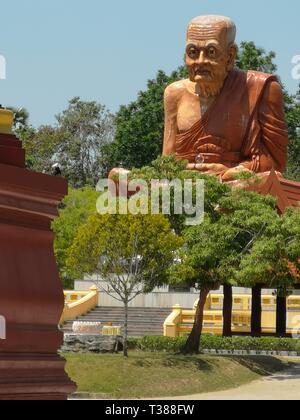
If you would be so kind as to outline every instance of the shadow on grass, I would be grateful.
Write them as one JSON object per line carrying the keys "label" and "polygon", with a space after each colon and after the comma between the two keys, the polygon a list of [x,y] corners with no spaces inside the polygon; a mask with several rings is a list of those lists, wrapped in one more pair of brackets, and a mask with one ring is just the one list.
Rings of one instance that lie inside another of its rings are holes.
{"label": "shadow on grass", "polygon": [[287,370],[272,376],[272,380],[282,381],[293,380],[299,380],[300,378],[300,364],[294,363],[290,363],[288,368]]}
{"label": "shadow on grass", "polygon": [[[278,358],[270,356],[217,356],[219,357],[188,356],[177,354],[166,354],[164,358],[159,360],[149,357],[138,358],[134,362],[134,366],[151,369],[159,363],[162,367],[171,368],[189,369],[193,368],[203,372],[208,372],[218,368],[221,359],[225,359],[229,360],[235,364],[245,367],[250,371],[262,377],[267,377],[285,371],[294,371],[298,368],[297,374],[300,375],[300,368],[299,364],[282,360]],[[284,379],[280,375],[278,379]]]}
{"label": "shadow on grass", "polygon": [[297,363],[289,362],[281,360],[275,357],[265,356],[256,356],[234,357],[228,356],[228,359],[245,367],[256,374],[263,376],[270,376],[276,373],[281,372],[285,370],[294,369],[298,366]]}
{"label": "shadow on grass", "polygon": [[[207,372],[213,370],[214,365],[213,361],[211,362],[203,359],[196,356],[170,355],[166,355],[163,359],[159,361],[162,367],[171,368],[175,368],[186,369],[195,368],[200,371]],[[147,368],[151,368],[157,365],[157,359],[145,358],[141,358],[134,361],[134,365],[138,367]]]}
{"label": "shadow on grass", "polygon": [[195,357],[191,356],[187,357],[182,355],[180,356],[177,355],[176,357],[168,356],[164,362],[164,365],[167,366],[181,367],[185,365],[185,367],[191,367],[193,366],[202,371],[211,371],[213,368],[213,364],[208,362],[207,360],[200,359],[199,357]]}

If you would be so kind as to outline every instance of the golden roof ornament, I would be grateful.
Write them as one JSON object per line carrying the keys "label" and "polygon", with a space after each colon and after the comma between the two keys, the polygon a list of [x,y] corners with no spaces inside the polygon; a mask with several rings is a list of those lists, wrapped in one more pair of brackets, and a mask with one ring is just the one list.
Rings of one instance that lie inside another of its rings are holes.
{"label": "golden roof ornament", "polygon": [[0,105],[0,134],[13,134],[12,131],[13,123],[14,119],[14,115],[13,111],[10,110],[5,108]]}

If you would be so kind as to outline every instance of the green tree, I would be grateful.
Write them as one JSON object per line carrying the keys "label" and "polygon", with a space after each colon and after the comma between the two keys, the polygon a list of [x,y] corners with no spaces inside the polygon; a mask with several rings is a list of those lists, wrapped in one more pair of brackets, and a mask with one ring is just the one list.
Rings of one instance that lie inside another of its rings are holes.
{"label": "green tree", "polygon": [[[262,282],[275,289],[278,288],[289,291],[293,288],[295,277],[293,273],[290,269],[289,263],[298,264],[298,259],[300,254],[300,244],[299,209],[291,211],[280,217],[272,217],[271,221],[265,223],[265,227],[262,234],[258,237],[253,245],[241,263],[240,269],[237,273],[237,277],[241,283],[246,287],[251,287]],[[295,256],[295,250],[299,253]]]}
{"label": "green tree", "polygon": [[235,261],[238,258],[235,240],[236,232],[232,226],[223,224],[219,221],[213,221],[207,216],[204,223],[199,226],[188,228],[184,235],[185,247],[179,260],[178,265],[174,267],[172,271],[173,275],[172,279],[175,284],[184,284],[199,290],[200,294],[193,327],[192,331],[182,351],[185,354],[198,354],[203,325],[204,310],[208,295],[211,290],[217,290],[223,284],[227,283],[232,284],[232,278],[231,276]]}
{"label": "green tree", "polygon": [[[200,290],[200,294],[193,329],[183,350],[185,354],[198,353],[202,330],[204,309],[207,297],[210,291],[218,288],[222,285],[240,285],[237,275],[242,261],[249,253],[258,240],[262,237],[272,220],[280,219],[275,207],[275,200],[271,197],[267,197],[241,190],[231,190],[220,198],[213,219],[208,213],[204,223],[198,226],[187,228],[184,233],[185,247],[179,263],[173,268],[174,282],[187,284]],[[256,280],[261,283],[262,278]]]}
{"label": "green tree", "polygon": [[88,185],[95,186],[101,176],[106,175],[108,170],[105,165],[103,154],[104,147],[112,141],[114,133],[114,117],[104,106],[95,102],[85,102],[76,97],[70,101],[67,109],[60,114],[56,116],[57,126],[42,126],[38,129],[34,129],[32,126],[28,125],[27,115],[24,109],[16,113],[15,123],[17,136],[21,139],[26,150],[28,168],[37,171],[52,174],[52,166],[57,162],[60,166],[63,174],[68,180],[71,186],[76,188],[80,188]]}
{"label": "green tree", "polygon": [[21,140],[26,151],[26,164],[29,169],[48,174],[52,174],[52,168],[53,164],[57,163],[57,153],[61,144],[64,142],[65,136],[63,130],[49,126],[42,126],[37,129],[30,126],[18,129],[17,134]]}
{"label": "green tree", "polygon": [[72,186],[78,188],[88,185],[95,186],[101,176],[105,174],[107,170],[103,161],[103,147],[112,141],[114,133],[114,117],[104,106],[95,102],[87,102],[81,101],[79,97],[75,97],[69,103],[69,107],[57,116],[58,128],[63,134],[63,140],[60,144],[55,157],[60,164],[64,175],[66,176]]}
{"label": "green tree", "polygon": [[75,267],[83,274],[97,274],[108,284],[104,291],[123,303],[124,307],[124,356],[128,356],[128,311],[129,303],[140,294],[149,293],[157,286],[162,285],[167,282],[167,271],[174,259],[174,253],[181,244],[181,240],[173,232],[166,218],[161,215],[152,216],[148,215],[101,215],[97,214],[90,217],[85,225],[80,228],[71,248],[67,262],[71,270]]}
{"label": "green tree", "polygon": [[13,127],[16,132],[18,132],[18,130],[20,130],[24,129],[28,127],[29,119],[29,112],[24,108],[20,108],[10,107],[7,109],[9,109],[14,112],[14,123]]}
{"label": "green tree", "polygon": [[75,279],[80,277],[80,270],[76,271],[76,266],[69,270],[66,264],[68,253],[78,233],[79,228],[86,223],[88,217],[96,212],[96,203],[99,195],[96,191],[89,187],[82,189],[70,189],[68,196],[64,200],[59,211],[59,216],[53,223],[53,229],[56,236],[54,245],[55,253],[61,278],[64,288],[73,288],[73,282]]}
{"label": "green tree", "polygon": [[256,46],[254,42],[242,42],[240,45],[239,51],[237,59],[237,67],[240,69],[245,71],[250,70],[254,70],[272,74],[276,73],[277,67],[273,60],[276,58],[276,53],[272,51],[267,53],[264,49]]}
{"label": "green tree", "polygon": [[[166,181],[180,180],[183,186],[183,181],[190,180],[194,181],[192,190],[193,196],[193,201],[195,204],[195,182],[200,179],[205,181],[204,209],[206,214],[206,223],[195,228],[196,236],[198,231],[204,233],[203,226],[207,226],[207,221],[209,220],[209,227],[213,226],[220,218],[221,213],[219,204],[223,197],[231,194],[231,190],[227,185],[220,183],[216,177],[206,176],[196,171],[185,171],[186,162],[178,161],[172,156],[160,158],[153,162],[151,166],[145,167],[139,170],[137,169],[130,174],[130,178],[146,180],[149,186],[152,179],[164,180],[162,184],[161,193],[165,187]],[[196,283],[199,283],[199,274],[196,270],[192,268],[190,249],[185,247],[182,258],[186,263],[177,265],[175,271],[171,270],[174,277],[174,282],[186,285],[188,284],[194,287]],[[168,217],[173,228],[179,235],[186,230],[186,214],[175,214],[174,209],[174,201],[175,199],[174,192],[171,188],[170,213]],[[209,276],[205,278],[206,284],[202,291],[201,300],[202,304],[206,292],[220,283],[216,278],[212,279]],[[220,225],[216,229],[216,234],[219,233],[222,238],[229,238],[228,232],[224,232],[225,226]],[[218,246],[218,242],[215,235],[212,241],[212,245]],[[200,335],[198,327],[203,322],[197,318],[198,323],[195,329]],[[211,252],[217,259],[216,248],[212,248]],[[223,271],[222,281],[225,282],[226,278]],[[224,244],[222,244],[221,249],[225,250]],[[187,258],[184,252],[188,252]],[[224,263],[222,269],[224,272]],[[213,233],[209,232],[208,236]],[[222,278],[220,273],[219,279]],[[206,245],[206,238],[204,242]]]}
{"label": "green tree", "polygon": [[262,282],[270,288],[277,289],[277,334],[281,336],[286,334],[286,297],[290,295],[297,280],[296,276],[299,269],[300,241],[300,209],[290,209],[281,217],[273,217],[267,222],[266,220],[266,226],[262,233],[257,239],[245,257],[241,262],[239,269],[236,274],[237,281],[247,287],[252,287]]}
{"label": "green tree", "polygon": [[187,73],[184,67],[180,67],[169,76],[164,72],[160,70],[155,79],[148,81],[147,90],[139,93],[137,100],[126,106],[122,106],[116,116],[116,131],[115,140],[106,149],[106,158],[107,166],[111,169],[121,164],[130,169],[134,167],[139,168],[149,164],[161,154],[163,141],[164,111],[163,98],[165,88],[171,83],[182,78],[186,77]]}
{"label": "green tree", "polygon": [[289,179],[300,181],[300,121],[300,88],[296,95],[288,95],[286,92],[286,117],[289,130],[289,150],[287,170],[286,171],[285,176]]}
{"label": "green tree", "polygon": [[[196,191],[195,182],[202,179],[205,183],[204,210],[213,220],[217,215],[216,209],[220,198],[230,191],[229,187],[226,184],[220,183],[216,177],[205,175],[197,171],[190,171],[186,170],[187,161],[179,161],[173,156],[168,156],[164,157],[161,157],[152,162],[151,165],[143,167],[142,169],[136,169],[132,171],[129,177],[129,181],[135,179],[147,181],[149,193],[151,193],[151,180],[158,180],[171,182],[178,179],[183,187],[185,180],[192,181],[192,187],[191,191],[194,205],[196,198]],[[187,216],[183,210],[183,215],[175,213],[175,199],[174,188],[170,188],[170,214],[167,216],[173,228],[180,236],[186,226],[186,218]],[[160,193],[160,210],[162,213],[162,195],[163,189],[161,186]],[[184,201],[184,193],[182,196],[182,204]],[[149,197],[149,201],[151,201],[151,194]]]}

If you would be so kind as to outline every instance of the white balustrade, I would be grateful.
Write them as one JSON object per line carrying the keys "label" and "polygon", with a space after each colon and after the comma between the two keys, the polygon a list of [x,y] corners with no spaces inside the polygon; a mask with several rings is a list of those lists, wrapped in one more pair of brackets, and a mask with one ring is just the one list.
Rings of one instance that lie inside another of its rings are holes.
{"label": "white balustrade", "polygon": [[72,329],[75,334],[80,334],[89,335],[100,334],[102,325],[101,322],[83,322],[77,321],[73,323],[73,325]]}

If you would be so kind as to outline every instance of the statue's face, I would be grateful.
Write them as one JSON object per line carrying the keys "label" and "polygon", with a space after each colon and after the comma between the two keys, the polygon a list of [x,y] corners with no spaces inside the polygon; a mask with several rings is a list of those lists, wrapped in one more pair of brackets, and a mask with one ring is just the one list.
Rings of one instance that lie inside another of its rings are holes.
{"label": "statue's face", "polygon": [[230,53],[225,31],[216,31],[213,33],[202,28],[198,31],[194,29],[189,32],[186,50],[186,62],[189,72],[190,80],[197,83],[200,88],[207,92],[207,96],[218,93],[222,88],[229,71]]}

